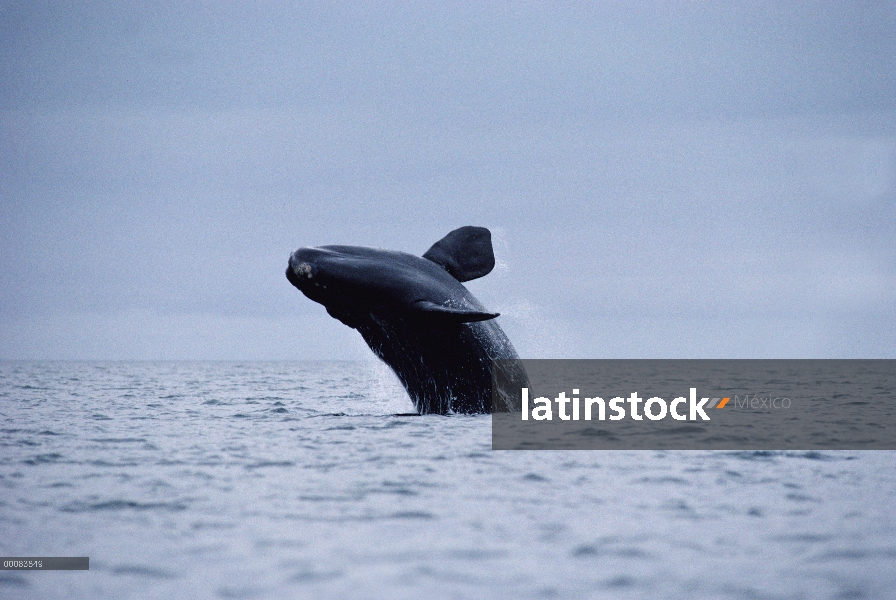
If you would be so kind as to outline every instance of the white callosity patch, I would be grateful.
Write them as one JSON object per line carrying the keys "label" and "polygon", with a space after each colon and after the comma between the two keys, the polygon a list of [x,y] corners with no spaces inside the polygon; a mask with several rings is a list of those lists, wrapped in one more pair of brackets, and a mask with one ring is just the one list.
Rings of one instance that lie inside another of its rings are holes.
{"label": "white callosity patch", "polygon": [[293,267],[293,271],[296,276],[302,278],[306,278],[310,279],[313,278],[312,266],[306,262],[300,262]]}

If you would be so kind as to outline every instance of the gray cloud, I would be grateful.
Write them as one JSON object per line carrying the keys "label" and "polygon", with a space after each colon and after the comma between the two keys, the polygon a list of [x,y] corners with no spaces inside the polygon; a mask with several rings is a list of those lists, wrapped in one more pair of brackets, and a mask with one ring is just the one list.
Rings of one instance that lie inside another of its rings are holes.
{"label": "gray cloud", "polygon": [[6,3],[0,12],[0,248],[7,259],[0,268],[0,357],[131,358],[320,358],[365,356],[353,335],[290,287],[282,274],[289,251],[300,245],[343,243],[388,247],[419,253],[455,226],[479,223],[494,229],[501,268],[470,288],[499,311],[510,336],[527,356],[893,356],[896,268],[892,230],[896,192],[896,10],[893,3],[723,6],[685,4],[501,7],[262,5],[73,5]]}

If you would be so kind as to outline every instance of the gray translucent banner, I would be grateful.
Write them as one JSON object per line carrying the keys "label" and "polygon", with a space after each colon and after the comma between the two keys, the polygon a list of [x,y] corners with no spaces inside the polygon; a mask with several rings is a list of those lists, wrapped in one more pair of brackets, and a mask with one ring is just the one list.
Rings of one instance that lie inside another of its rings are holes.
{"label": "gray translucent banner", "polygon": [[821,450],[896,449],[896,360],[523,360],[494,362],[492,449],[632,449]]}
{"label": "gray translucent banner", "polygon": [[89,557],[0,557],[0,570],[89,570]]}

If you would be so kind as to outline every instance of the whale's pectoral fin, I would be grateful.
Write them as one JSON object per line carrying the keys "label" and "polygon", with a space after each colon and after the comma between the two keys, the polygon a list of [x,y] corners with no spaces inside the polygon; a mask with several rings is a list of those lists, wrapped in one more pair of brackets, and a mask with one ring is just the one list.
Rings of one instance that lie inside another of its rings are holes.
{"label": "whale's pectoral fin", "polygon": [[443,318],[452,322],[461,323],[483,321],[498,317],[500,313],[489,313],[467,309],[463,309],[451,307],[424,300],[420,300],[411,304],[411,309],[421,315],[425,315],[439,318]]}
{"label": "whale's pectoral fin", "polygon": [[459,281],[463,282],[478,278],[487,274],[494,268],[495,260],[491,242],[491,235],[488,229],[482,227],[464,226],[451,232],[432,246],[422,257],[440,265]]}

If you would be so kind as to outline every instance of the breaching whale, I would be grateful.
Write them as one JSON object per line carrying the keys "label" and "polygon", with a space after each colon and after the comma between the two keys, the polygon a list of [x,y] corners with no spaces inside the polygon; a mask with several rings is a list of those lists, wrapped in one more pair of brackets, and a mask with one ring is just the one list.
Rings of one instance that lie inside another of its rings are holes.
{"label": "breaching whale", "polygon": [[[323,305],[330,316],[357,330],[374,353],[393,369],[420,414],[489,413],[493,411],[492,382],[493,360],[501,360],[502,379],[526,387],[527,379],[509,339],[494,320],[499,314],[487,310],[461,283],[487,275],[495,265],[490,232],[487,228],[467,226],[452,231],[420,257],[402,252],[362,247],[333,245],[299,249],[291,254],[286,272],[286,278],[308,298]],[[499,393],[494,404],[497,410],[517,410],[519,403],[515,393]]]}

